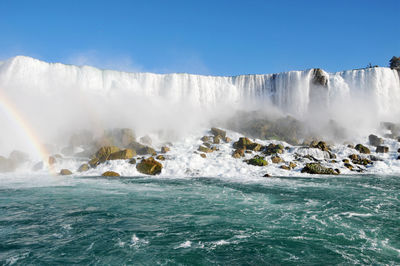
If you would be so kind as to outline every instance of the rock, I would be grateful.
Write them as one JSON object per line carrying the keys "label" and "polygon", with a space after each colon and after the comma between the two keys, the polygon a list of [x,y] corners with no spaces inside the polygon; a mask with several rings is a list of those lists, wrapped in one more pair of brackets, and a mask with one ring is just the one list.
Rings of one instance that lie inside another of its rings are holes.
{"label": "rock", "polygon": [[224,140],[224,142],[228,143],[232,141],[231,138],[227,137],[225,137]]}
{"label": "rock", "polygon": [[350,163],[351,162],[347,159],[343,159],[342,162],[346,163]]}
{"label": "rock", "polygon": [[379,146],[383,144],[383,139],[378,137],[375,135],[371,134],[370,136],[369,134],[369,141],[370,145],[378,147],[376,146]]}
{"label": "rock", "polygon": [[[35,164],[32,168],[33,171],[37,171],[42,170],[44,165],[43,162],[39,162]],[[1,157],[0,159],[0,173],[1,171]]]}
{"label": "rock", "polygon": [[72,172],[70,170],[66,169],[62,169],[59,174],[62,175],[72,175]]}
{"label": "rock", "polygon": [[313,77],[312,82],[313,84],[325,87],[327,87],[328,81],[328,77],[324,72],[324,71],[318,68],[314,68],[316,69],[313,69]]}
{"label": "rock", "polygon": [[246,149],[251,150],[257,152],[261,150],[263,146],[261,144],[255,143],[251,143],[253,144],[246,145]]}
{"label": "rock", "polygon": [[389,151],[389,147],[387,146],[377,146],[376,151],[376,153],[388,153]]}
{"label": "rock", "polygon": [[271,175],[267,173],[262,176],[264,177],[271,177]]}
{"label": "rock", "polygon": [[211,148],[212,146],[210,143],[206,142],[204,142],[203,145],[204,146],[208,148]]}
{"label": "rock", "polygon": [[161,173],[162,169],[162,164],[157,161],[152,157],[147,158],[149,159],[144,159],[139,163],[136,166],[136,168],[140,173],[148,175],[156,175]]}
{"label": "rock", "polygon": [[129,144],[128,147],[129,148],[135,151],[139,155],[156,155],[156,151],[152,148],[148,146],[142,144],[138,142],[134,141]]}
{"label": "rock", "polygon": [[222,137],[218,135],[214,137],[213,140],[213,144],[220,144],[222,138],[220,138]]}
{"label": "rock", "polygon": [[54,165],[56,162],[56,158],[53,156],[49,156],[48,160],[48,164],[50,165]]}
{"label": "rock", "polygon": [[383,159],[374,155],[370,155],[369,157],[371,161],[383,161]]}
{"label": "rock", "polygon": [[155,158],[158,160],[164,161],[165,159],[166,158],[162,155],[159,155]]}
{"label": "rock", "polygon": [[295,162],[290,162],[289,165],[290,169],[293,169],[297,167],[297,164],[293,163]]}
{"label": "rock", "polygon": [[119,151],[121,150],[118,147],[114,146],[103,146],[96,152],[95,157],[99,159],[99,160],[104,162],[105,161],[109,158],[110,155]]}
{"label": "rock", "polygon": [[316,142],[318,141],[312,141],[310,145],[311,148],[317,148],[323,151],[330,151],[330,147],[325,143],[327,142],[322,141]]}
{"label": "rock", "polygon": [[400,153],[400,148],[396,151],[399,153]]}
{"label": "rock", "polygon": [[302,173],[317,174],[337,175],[338,175],[338,172],[331,168],[328,168],[323,166],[318,163],[307,163],[305,167],[301,170]]}
{"label": "rock", "polygon": [[344,166],[350,170],[353,170],[354,166],[349,163],[345,163]]}
{"label": "rock", "polygon": [[142,137],[141,137],[139,141],[144,144],[148,145],[152,145],[152,139],[147,135]]}
{"label": "rock", "polygon": [[291,168],[290,167],[285,165],[281,165],[280,168],[286,170],[291,170]]}
{"label": "rock", "polygon": [[206,158],[207,157],[206,154],[202,153],[200,153],[200,155],[202,158]]}
{"label": "rock", "polygon": [[136,160],[137,159],[133,158],[129,160],[129,163],[135,165],[136,164]]}
{"label": "rock", "polygon": [[84,172],[89,170],[89,164],[83,164],[78,168],[78,172]]}
{"label": "rock", "polygon": [[136,156],[136,152],[134,150],[130,149],[125,149],[123,150],[122,150],[115,152],[111,154],[110,155],[107,160],[121,160],[130,159],[135,156]]}
{"label": "rock", "polygon": [[209,142],[210,141],[210,137],[208,136],[204,136],[200,139],[204,142]]}
{"label": "rock", "polygon": [[353,149],[354,149],[354,145],[350,144],[348,144],[347,147]]}
{"label": "rock", "polygon": [[332,159],[336,159],[337,158],[336,154],[332,153],[331,151],[327,151],[329,155],[329,158]]}
{"label": "rock", "polygon": [[126,128],[115,128],[111,130],[105,130],[103,136],[99,139],[95,141],[97,147],[102,146],[118,146],[127,147],[130,143],[135,141],[136,138],[134,133],[132,129]]}
{"label": "rock", "polygon": [[166,153],[170,151],[170,148],[166,146],[162,146],[164,147],[161,147],[161,153]]}
{"label": "rock", "polygon": [[3,173],[7,172],[11,172],[15,170],[17,166],[15,162],[9,159],[2,156],[0,156],[0,172],[4,172]]}
{"label": "rock", "polygon": [[253,159],[246,160],[247,163],[251,165],[258,166],[264,166],[268,165],[268,162],[264,159],[266,158],[257,155],[252,158]]}
{"label": "rock", "polygon": [[355,149],[361,153],[368,154],[370,154],[370,150],[365,146],[361,144],[357,144],[355,147]]}
{"label": "rock", "polygon": [[271,144],[273,143],[269,144],[266,148],[264,152],[264,154],[269,155],[278,154],[282,154],[284,151],[284,146],[280,144]]}
{"label": "rock", "polygon": [[102,176],[107,177],[119,177],[120,175],[119,173],[112,171],[107,171],[103,173]]}
{"label": "rock", "polygon": [[247,146],[253,144],[253,142],[249,139],[245,137],[240,137],[238,141],[234,143],[233,142],[233,147],[236,149],[247,149]]}
{"label": "rock", "polygon": [[213,150],[207,147],[200,145],[198,149],[198,151],[206,153],[210,153],[214,151]]}
{"label": "rock", "polygon": [[213,127],[212,129],[211,127],[211,131],[214,136],[220,136],[221,138],[225,138],[226,136],[226,131]]}
{"label": "rock", "polygon": [[277,156],[275,156],[271,157],[272,164],[273,163],[277,164],[283,162],[283,159],[281,157]]}
{"label": "rock", "polygon": [[233,156],[235,158],[237,158],[244,157],[245,151],[245,149],[236,149],[233,153],[232,157]]}
{"label": "rock", "polygon": [[360,156],[356,154],[352,154],[348,157],[352,160],[359,160],[360,158]]}
{"label": "rock", "polygon": [[11,152],[9,156],[9,160],[10,160],[16,163],[17,164],[21,164],[26,162],[29,161],[29,156],[28,154],[21,151],[15,150]]}

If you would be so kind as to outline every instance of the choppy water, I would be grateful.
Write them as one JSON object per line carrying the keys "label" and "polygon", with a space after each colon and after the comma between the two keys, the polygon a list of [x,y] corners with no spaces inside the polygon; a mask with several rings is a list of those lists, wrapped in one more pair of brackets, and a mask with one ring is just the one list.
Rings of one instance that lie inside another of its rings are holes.
{"label": "choppy water", "polygon": [[254,183],[231,182],[227,179],[204,178],[188,179],[135,178],[114,180],[88,178],[52,177],[31,179],[25,183],[21,178],[12,179],[0,177],[0,264],[50,264],[147,264],[206,264],[215,263],[227,265],[272,264],[400,264],[400,176],[347,176],[342,177],[294,178],[272,178]]}

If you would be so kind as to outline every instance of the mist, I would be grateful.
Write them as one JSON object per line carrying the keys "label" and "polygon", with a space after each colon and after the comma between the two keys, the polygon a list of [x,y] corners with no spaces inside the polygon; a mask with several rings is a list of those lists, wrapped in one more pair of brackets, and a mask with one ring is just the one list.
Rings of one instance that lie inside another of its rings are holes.
{"label": "mist", "polygon": [[[301,133],[298,137],[318,136],[341,141],[346,138],[377,132],[380,121],[399,122],[400,106],[400,88],[399,77],[396,71],[385,68],[364,69],[330,74],[322,71],[323,84],[314,81],[316,72],[312,70],[263,75],[248,75],[231,77],[204,76],[185,74],[169,74],[131,73],[97,69],[89,66],[77,66],[43,62],[29,57],[16,57],[6,61],[0,65],[0,93],[20,114],[42,143],[50,147],[53,153],[68,145],[70,136],[84,130],[92,132],[95,137],[100,137],[106,130],[114,128],[130,128],[134,130],[137,137],[156,133],[161,142],[178,140],[203,128],[214,126],[220,126],[240,131],[247,124],[254,120],[264,119],[281,123],[289,117],[301,125]],[[31,150],[29,142],[18,124],[3,110],[0,116],[2,122],[0,154],[6,155],[14,149]],[[239,116],[240,112],[248,114]]]}

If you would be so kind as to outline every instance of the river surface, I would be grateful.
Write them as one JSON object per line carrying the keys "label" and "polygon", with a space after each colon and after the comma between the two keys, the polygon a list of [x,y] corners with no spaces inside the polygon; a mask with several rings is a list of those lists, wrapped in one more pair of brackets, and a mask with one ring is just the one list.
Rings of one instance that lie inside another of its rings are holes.
{"label": "river surface", "polygon": [[0,178],[0,265],[53,265],[62,264],[119,265],[124,264],[133,265],[214,264],[229,265],[272,264],[296,265],[371,264],[400,265],[400,176],[386,176],[368,175],[302,178],[267,178],[253,182],[214,178],[131,178],[111,179],[76,177],[7,176],[3,174]]}

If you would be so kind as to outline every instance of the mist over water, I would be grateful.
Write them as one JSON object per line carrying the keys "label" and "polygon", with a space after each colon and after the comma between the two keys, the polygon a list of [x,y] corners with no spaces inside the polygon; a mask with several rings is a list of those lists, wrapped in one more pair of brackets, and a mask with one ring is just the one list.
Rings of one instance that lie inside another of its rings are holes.
{"label": "mist over water", "polygon": [[[0,91],[3,98],[14,106],[29,125],[38,135],[42,143],[62,146],[67,144],[70,135],[84,129],[100,135],[105,129],[116,128],[133,128],[138,136],[163,130],[165,139],[175,139],[186,135],[196,129],[223,122],[235,116],[237,110],[248,111],[256,110],[270,117],[277,117],[289,115],[304,122],[311,131],[315,131],[319,135],[329,135],[323,130],[329,121],[333,120],[352,134],[367,134],[376,131],[380,121],[390,121],[399,122],[400,106],[400,85],[398,72],[387,68],[374,68],[331,73],[322,72],[327,81],[327,85],[323,86],[313,83],[313,70],[261,75],[248,75],[229,77],[175,74],[132,73],[102,70],[87,66],[80,67],[55,63],[48,63],[27,57],[19,56],[0,63]],[[26,148],[26,138],[10,116],[3,110],[0,114],[3,128],[0,133],[2,144],[0,154],[5,154],[16,148]]]}

